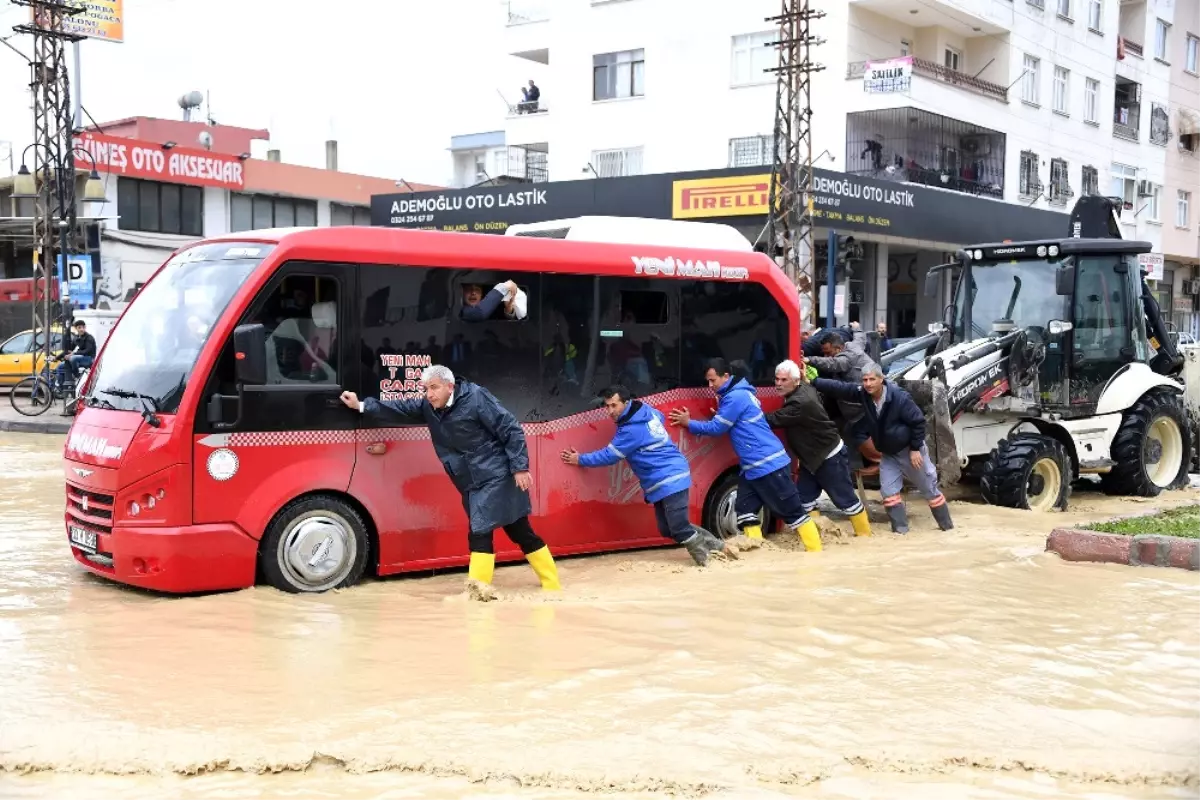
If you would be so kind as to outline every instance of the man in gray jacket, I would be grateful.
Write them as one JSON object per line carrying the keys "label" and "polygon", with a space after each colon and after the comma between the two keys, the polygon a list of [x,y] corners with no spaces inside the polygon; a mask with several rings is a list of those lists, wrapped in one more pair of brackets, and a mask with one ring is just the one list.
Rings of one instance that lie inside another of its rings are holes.
{"label": "man in gray jacket", "polygon": [[[864,371],[875,364],[864,349],[852,343],[848,345],[840,334],[827,335],[821,344],[823,356],[808,357],[807,364],[817,369],[821,377],[860,385]],[[853,442],[852,429],[865,412],[859,403],[838,398],[837,405],[842,417],[841,436],[848,445]],[[879,455],[869,440],[856,448],[864,464],[868,461],[878,461]]]}

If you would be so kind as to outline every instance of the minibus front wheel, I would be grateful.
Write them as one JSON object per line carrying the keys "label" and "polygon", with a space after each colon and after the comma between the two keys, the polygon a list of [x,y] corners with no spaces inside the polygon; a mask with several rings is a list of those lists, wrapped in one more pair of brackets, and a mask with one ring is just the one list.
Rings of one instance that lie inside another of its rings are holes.
{"label": "minibus front wheel", "polygon": [[276,589],[292,593],[316,593],[355,585],[364,574],[370,550],[367,528],[359,512],[344,500],[326,495],[311,495],[296,499],[284,507],[270,523],[259,546],[260,567],[267,582]]}

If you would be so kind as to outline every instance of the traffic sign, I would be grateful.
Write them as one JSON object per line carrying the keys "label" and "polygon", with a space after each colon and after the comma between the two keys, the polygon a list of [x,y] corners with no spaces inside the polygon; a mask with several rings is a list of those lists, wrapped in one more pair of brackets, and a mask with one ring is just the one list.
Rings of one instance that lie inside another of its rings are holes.
{"label": "traffic sign", "polygon": [[67,261],[67,270],[65,279],[63,272],[63,258],[60,254],[57,259],[58,268],[57,273],[60,286],[60,295],[77,307],[87,307],[94,304],[93,268],[92,255],[71,255]]}

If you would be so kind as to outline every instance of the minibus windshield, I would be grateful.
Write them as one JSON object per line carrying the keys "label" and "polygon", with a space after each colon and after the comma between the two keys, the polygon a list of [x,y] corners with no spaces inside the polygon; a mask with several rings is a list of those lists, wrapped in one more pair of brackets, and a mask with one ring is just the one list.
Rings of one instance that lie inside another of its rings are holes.
{"label": "minibus windshield", "polygon": [[195,247],[174,255],[153,279],[142,288],[111,333],[90,382],[86,404],[97,408],[168,413],[176,412],[193,369],[213,327],[240,286],[275,245],[256,243],[220,243]]}

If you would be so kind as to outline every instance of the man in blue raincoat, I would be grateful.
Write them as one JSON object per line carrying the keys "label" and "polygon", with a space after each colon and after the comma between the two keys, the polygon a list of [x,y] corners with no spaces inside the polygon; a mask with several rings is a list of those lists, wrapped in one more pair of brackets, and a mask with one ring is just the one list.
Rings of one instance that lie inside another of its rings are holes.
{"label": "man in blue raincoat", "polygon": [[493,536],[495,528],[502,527],[511,540],[519,546],[539,578],[543,589],[551,591],[561,589],[554,560],[544,541],[533,530],[527,517],[531,513],[529,459],[524,433],[518,421],[483,387],[461,380],[456,383],[452,370],[437,364],[424,370],[421,380],[425,388],[425,399],[378,401],[370,397],[360,402],[354,392],[342,392],[341,401],[350,408],[398,424],[423,423],[429,427],[434,449],[445,470],[461,494],[469,522],[469,580],[491,586],[495,562]]}
{"label": "man in blue raincoat", "polygon": [[689,464],[670,437],[663,423],[663,416],[659,411],[631,398],[630,392],[625,386],[613,385],[601,393],[606,410],[617,426],[616,434],[611,443],[602,449],[582,454],[571,448],[561,451],[563,463],[587,468],[608,467],[625,459],[640,483],[646,502],[653,504],[659,533],[664,537],[672,539],[685,547],[698,566],[705,566],[711,554],[729,556],[733,554],[720,539],[707,531],[691,524],[688,515],[691,480]]}
{"label": "man in blue raincoat", "polygon": [[741,468],[735,504],[738,525],[751,548],[761,544],[762,532],[758,512],[764,506],[798,534],[807,551],[820,551],[822,546],[818,529],[806,511],[791,475],[791,457],[766,420],[754,388],[742,377],[733,377],[729,363],[722,358],[713,358],[707,363],[706,380],[719,398],[716,414],[711,421],[691,420],[688,410],[681,407],[670,412],[671,424],[684,427],[695,436],[716,436],[728,433]]}

